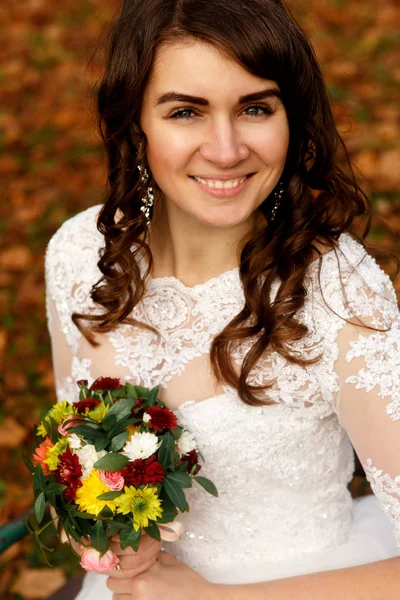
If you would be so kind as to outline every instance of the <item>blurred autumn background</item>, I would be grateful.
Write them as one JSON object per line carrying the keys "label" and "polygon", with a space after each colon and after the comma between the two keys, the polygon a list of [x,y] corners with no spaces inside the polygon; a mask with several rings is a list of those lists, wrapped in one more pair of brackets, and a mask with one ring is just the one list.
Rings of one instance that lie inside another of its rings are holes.
{"label": "blurred autumn background", "polygon": [[[93,104],[94,90],[102,69],[101,52],[90,60],[117,7],[116,0],[9,0],[0,6],[0,87],[0,172],[1,180],[0,225],[0,518],[1,524],[21,515],[32,503],[30,476],[21,459],[21,450],[31,452],[34,442],[33,430],[42,409],[55,402],[52,367],[44,301],[44,252],[49,239],[62,222],[79,211],[102,201],[105,179],[103,152],[96,130]],[[372,198],[376,212],[370,241],[381,248],[399,253],[400,221],[400,161],[399,132],[400,60],[399,38],[400,8],[396,0],[291,0],[288,5],[311,36],[328,82],[338,124],[353,161],[364,175],[363,185]],[[49,558],[56,568],[49,569],[31,538],[25,538],[0,557],[0,598],[18,600],[47,598],[73,574],[81,574],[76,559],[49,534],[47,541],[56,548]],[[354,495],[365,493],[369,488],[359,473],[351,484]],[[390,272],[393,266],[388,261],[384,266]]]}

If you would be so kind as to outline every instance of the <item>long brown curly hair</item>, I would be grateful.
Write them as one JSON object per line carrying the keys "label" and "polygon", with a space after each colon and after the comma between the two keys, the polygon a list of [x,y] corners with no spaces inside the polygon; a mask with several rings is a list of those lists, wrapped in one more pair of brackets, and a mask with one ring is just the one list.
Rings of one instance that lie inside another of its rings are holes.
{"label": "long brown curly hair", "polygon": [[[341,233],[350,229],[356,217],[370,214],[369,201],[356,182],[345,147],[337,130],[323,77],[310,42],[283,2],[278,0],[125,0],[120,14],[111,28],[104,76],[99,87],[97,99],[99,125],[108,160],[108,191],[96,225],[106,241],[98,265],[103,277],[91,289],[92,300],[105,309],[101,315],[72,314],[73,322],[92,345],[98,345],[92,333],[107,332],[124,323],[156,330],[128,316],[144,294],[146,280],[153,268],[145,215],[140,209],[144,191],[137,166],[146,166],[146,140],[138,122],[144,90],[149,80],[157,51],[163,44],[189,38],[210,44],[234,59],[249,72],[259,77],[277,82],[288,118],[290,133],[289,149],[283,175],[285,191],[275,220],[268,219],[272,199],[267,197],[258,210],[265,218],[241,246],[239,271],[245,298],[245,307],[213,340],[210,358],[215,377],[236,388],[241,399],[251,405],[269,402],[256,397],[264,388],[252,386],[247,382],[248,375],[268,347],[292,362],[305,365],[309,362],[290,353],[290,343],[307,335],[307,327],[295,317],[305,303],[306,291],[304,281],[308,267],[319,251],[320,243],[334,249]],[[250,337],[256,339],[242,365],[239,376],[233,369],[230,358],[232,344]],[[278,279],[281,283],[275,298],[271,300],[271,285]],[[148,268],[142,277],[138,257],[144,257]],[[348,168],[344,170],[339,164],[339,155],[344,155]],[[149,183],[161,194],[152,176]],[[84,326],[81,320],[90,321]]]}

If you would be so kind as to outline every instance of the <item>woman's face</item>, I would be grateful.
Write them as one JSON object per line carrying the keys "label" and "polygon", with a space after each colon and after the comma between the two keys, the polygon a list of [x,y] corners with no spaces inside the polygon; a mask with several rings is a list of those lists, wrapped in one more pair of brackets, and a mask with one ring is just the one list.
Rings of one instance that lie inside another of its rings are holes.
{"label": "woman's face", "polygon": [[147,139],[147,159],[154,178],[164,195],[168,215],[180,215],[207,226],[229,228],[251,221],[254,212],[278,183],[284,167],[289,143],[289,130],[286,111],[280,98],[278,84],[252,75],[232,59],[225,57],[210,45],[191,40],[161,47],[158,52],[151,79],[144,93],[140,122]]}

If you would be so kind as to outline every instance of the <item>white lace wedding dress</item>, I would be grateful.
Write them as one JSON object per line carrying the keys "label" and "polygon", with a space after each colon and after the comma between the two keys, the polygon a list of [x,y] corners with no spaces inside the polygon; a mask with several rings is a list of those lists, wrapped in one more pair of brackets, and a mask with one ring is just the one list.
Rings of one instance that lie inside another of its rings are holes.
{"label": "white lace wedding dress", "polygon": [[[244,405],[234,389],[217,385],[210,371],[209,352],[212,339],[241,309],[245,301],[237,268],[189,289],[174,277],[150,278],[143,301],[134,309],[134,316],[155,326],[162,336],[156,345],[154,333],[124,325],[97,338],[101,346],[93,349],[70,320],[73,311],[99,313],[103,310],[90,299],[91,286],[101,277],[97,264],[104,239],[95,226],[100,206],[93,206],[65,222],[50,240],[46,255],[47,312],[58,400],[77,400],[76,380],[109,376],[147,386],[161,385],[160,396],[177,415],[181,423],[194,433],[206,461],[201,472],[216,484],[220,498],[214,498],[198,487],[187,490],[191,511],[178,516],[186,531],[178,542],[165,544],[166,548],[213,583],[249,583],[356,565],[397,556],[400,539],[400,320],[393,284],[364,249],[347,234],[341,236],[338,250],[325,253],[320,272],[318,260],[310,265],[306,282],[307,300],[299,318],[309,327],[309,336],[292,346],[304,357],[322,356],[320,361],[306,368],[291,364],[271,351],[251,374],[255,384],[276,379],[267,395],[275,404],[259,408]],[[375,494],[353,501],[347,487],[354,469],[352,442]],[[108,600],[112,596],[105,586],[105,575],[88,574],[78,600]],[[232,357],[238,370],[251,344],[236,347]],[[356,315],[382,333],[350,324],[342,318]]]}

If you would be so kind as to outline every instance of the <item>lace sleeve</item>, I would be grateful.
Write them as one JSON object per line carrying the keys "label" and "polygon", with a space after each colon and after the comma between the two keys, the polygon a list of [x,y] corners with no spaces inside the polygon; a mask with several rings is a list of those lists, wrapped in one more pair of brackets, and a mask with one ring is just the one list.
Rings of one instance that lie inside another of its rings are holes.
{"label": "lace sleeve", "polygon": [[[394,289],[389,279],[371,257],[367,256],[359,272],[347,280],[346,291],[354,317],[341,330],[338,337],[337,360],[335,369],[339,379],[339,391],[335,407],[341,423],[346,430],[365,471],[373,491],[380,501],[383,509],[394,528],[397,543],[400,549],[400,314]],[[358,316],[362,322],[376,329],[372,330],[356,324]]]}
{"label": "lace sleeve", "polygon": [[100,207],[94,206],[66,221],[55,233],[47,245],[45,260],[45,284],[47,323],[51,342],[53,368],[55,380],[57,400],[61,401],[65,399],[72,403],[78,396],[76,381],[80,379],[91,379],[90,374],[91,359],[78,359],[78,350],[81,334],[72,321],[71,316],[73,312],[83,312],[94,307],[90,299],[90,290],[99,273],[96,266],[101,238],[95,227],[95,218]]}

